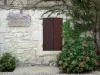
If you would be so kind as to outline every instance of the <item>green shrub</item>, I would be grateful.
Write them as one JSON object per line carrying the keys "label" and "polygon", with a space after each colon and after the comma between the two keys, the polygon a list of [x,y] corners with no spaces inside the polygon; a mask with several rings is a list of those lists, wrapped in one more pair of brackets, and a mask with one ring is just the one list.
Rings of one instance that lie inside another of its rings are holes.
{"label": "green shrub", "polygon": [[97,63],[98,56],[96,55],[95,48],[94,44],[92,39],[88,37],[89,38],[83,38],[81,37],[75,40],[71,40],[71,42],[67,44],[63,51],[59,54],[57,56],[57,64],[60,69],[64,72],[71,73],[79,73],[89,71],[93,71],[96,66],[98,66],[98,61]]}
{"label": "green shrub", "polygon": [[0,59],[0,71],[3,72],[7,72],[8,71],[9,72],[14,70],[16,66],[16,58],[14,57],[9,53],[3,53],[3,54]]}

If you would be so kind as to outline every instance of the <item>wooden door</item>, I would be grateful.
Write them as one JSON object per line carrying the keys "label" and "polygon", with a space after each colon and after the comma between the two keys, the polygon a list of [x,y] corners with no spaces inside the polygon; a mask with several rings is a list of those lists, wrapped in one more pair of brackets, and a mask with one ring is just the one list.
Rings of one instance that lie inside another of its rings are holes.
{"label": "wooden door", "polygon": [[51,51],[58,50],[56,51],[61,50],[62,50],[62,39],[61,34],[62,36],[62,19],[60,18],[44,18],[43,21],[43,50],[46,51]]}

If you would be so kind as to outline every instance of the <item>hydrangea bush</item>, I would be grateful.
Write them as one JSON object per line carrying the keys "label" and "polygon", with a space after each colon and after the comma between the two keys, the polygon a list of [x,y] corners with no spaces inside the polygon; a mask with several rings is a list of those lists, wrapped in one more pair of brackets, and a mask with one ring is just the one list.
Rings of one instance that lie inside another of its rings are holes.
{"label": "hydrangea bush", "polygon": [[57,55],[57,64],[59,68],[60,69],[64,72],[69,73],[79,73],[83,72],[92,71],[94,70],[97,65],[98,67],[98,61],[97,63],[98,58],[97,54],[96,56],[95,47],[93,41],[93,39],[92,39],[88,37],[89,38],[83,38],[81,37],[75,40],[71,40],[71,42],[67,44],[62,52]]}

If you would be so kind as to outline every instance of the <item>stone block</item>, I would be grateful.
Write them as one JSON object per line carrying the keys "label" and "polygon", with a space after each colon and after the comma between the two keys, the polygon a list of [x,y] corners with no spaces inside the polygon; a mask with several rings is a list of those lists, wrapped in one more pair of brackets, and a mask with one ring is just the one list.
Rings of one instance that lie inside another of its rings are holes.
{"label": "stone block", "polygon": [[6,31],[5,27],[1,26],[0,27],[0,33],[6,32]]}
{"label": "stone block", "polygon": [[44,55],[44,60],[49,61],[56,61],[56,55]]}

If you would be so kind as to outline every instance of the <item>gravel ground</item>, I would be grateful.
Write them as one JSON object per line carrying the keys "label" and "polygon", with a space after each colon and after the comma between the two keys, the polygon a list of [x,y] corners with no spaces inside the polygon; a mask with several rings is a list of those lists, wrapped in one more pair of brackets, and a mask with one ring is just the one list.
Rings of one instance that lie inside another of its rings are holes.
{"label": "gravel ground", "polygon": [[31,73],[49,73],[58,74],[59,73],[59,69],[56,67],[45,67],[47,66],[43,67],[34,66],[32,67],[17,67],[14,71],[14,73],[22,73],[26,72]]}
{"label": "gravel ground", "polygon": [[13,71],[15,72],[5,72],[1,73],[0,71],[0,75],[100,75],[100,71],[96,71],[91,73],[81,74],[59,74],[59,69],[56,67],[42,67],[34,66],[32,67],[18,67]]}

